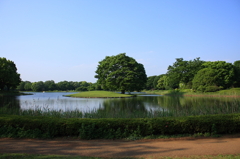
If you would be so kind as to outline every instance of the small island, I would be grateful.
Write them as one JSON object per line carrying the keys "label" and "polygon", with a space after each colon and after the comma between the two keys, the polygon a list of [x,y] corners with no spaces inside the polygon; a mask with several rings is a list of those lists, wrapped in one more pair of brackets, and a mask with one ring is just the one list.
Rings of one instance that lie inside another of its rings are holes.
{"label": "small island", "polygon": [[83,98],[127,98],[132,97],[135,95],[127,94],[120,94],[115,92],[105,91],[85,91],[87,92],[82,92],[74,94],[66,95],[68,97]]}

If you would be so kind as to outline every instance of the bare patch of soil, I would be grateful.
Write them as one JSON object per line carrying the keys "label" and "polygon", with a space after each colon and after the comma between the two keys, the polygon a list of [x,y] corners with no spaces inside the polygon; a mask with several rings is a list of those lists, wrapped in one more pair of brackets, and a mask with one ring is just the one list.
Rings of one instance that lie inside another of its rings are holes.
{"label": "bare patch of soil", "polygon": [[176,156],[180,157],[184,156],[201,155],[209,155],[232,154],[240,154],[240,134],[237,135],[225,136],[217,138],[188,138],[166,139],[152,139],[132,141],[120,140],[88,140],[66,139],[63,138],[59,139],[48,140],[28,139],[22,139],[0,138],[0,153],[16,153],[39,154],[69,155],[91,156],[94,157],[151,157],[155,158],[156,157],[167,156],[172,157]]}

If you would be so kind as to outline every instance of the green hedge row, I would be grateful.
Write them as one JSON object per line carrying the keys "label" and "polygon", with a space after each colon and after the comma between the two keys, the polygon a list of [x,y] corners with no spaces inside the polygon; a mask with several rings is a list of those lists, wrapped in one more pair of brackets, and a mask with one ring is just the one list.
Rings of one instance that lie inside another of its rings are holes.
{"label": "green hedge row", "polygon": [[97,119],[80,119],[72,118],[68,119],[64,118],[40,117],[21,116],[9,115],[5,115],[0,117],[0,137],[17,137],[40,138],[48,138],[68,136],[77,136],[83,139],[107,139],[126,138],[130,136],[143,136],[141,137],[152,135],[165,135],[188,134],[202,133],[221,134],[240,133],[240,114],[229,114],[227,115],[218,115],[196,116],[182,117],[174,118],[170,117],[156,118],[143,118],[121,119],[111,119],[107,118]]}

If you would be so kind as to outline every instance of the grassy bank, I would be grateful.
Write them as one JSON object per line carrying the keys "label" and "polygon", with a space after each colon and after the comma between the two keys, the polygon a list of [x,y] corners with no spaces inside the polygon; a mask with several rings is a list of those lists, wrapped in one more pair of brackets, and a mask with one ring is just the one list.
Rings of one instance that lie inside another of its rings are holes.
{"label": "grassy bank", "polygon": [[86,92],[82,92],[75,94],[67,95],[65,95],[69,97],[84,98],[123,98],[132,97],[132,95],[121,94],[113,92],[107,91],[88,91]]}
{"label": "grassy bank", "polygon": [[151,94],[170,95],[187,96],[224,96],[228,97],[226,96],[235,97],[240,97],[240,88],[232,88],[230,89],[217,91],[215,92],[194,92],[193,90],[189,89],[184,89],[168,90],[154,90],[150,91],[148,90],[144,92]]}
{"label": "grassy bank", "polygon": [[22,92],[14,91],[0,91],[0,96],[15,96],[24,95],[28,95],[30,94]]}

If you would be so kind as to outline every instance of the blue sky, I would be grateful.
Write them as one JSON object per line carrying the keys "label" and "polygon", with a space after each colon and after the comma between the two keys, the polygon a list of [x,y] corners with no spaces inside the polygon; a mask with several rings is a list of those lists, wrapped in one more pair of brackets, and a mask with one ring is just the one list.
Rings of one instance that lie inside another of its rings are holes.
{"label": "blue sky", "polygon": [[233,62],[240,59],[240,0],[20,0],[0,0],[0,57],[4,57],[15,62],[22,79],[33,82],[40,81],[53,80],[57,82],[65,80],[70,81],[80,81],[97,82],[94,76],[99,61],[103,60],[106,56],[110,56],[125,52],[128,56],[132,57],[144,65],[146,72],[148,76],[163,74],[167,72],[168,66],[173,64],[176,58],[183,58],[186,60],[191,60],[198,57],[205,61],[222,61]]}

